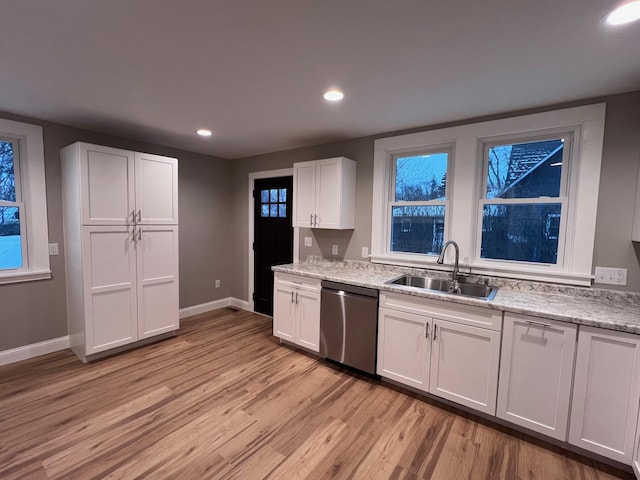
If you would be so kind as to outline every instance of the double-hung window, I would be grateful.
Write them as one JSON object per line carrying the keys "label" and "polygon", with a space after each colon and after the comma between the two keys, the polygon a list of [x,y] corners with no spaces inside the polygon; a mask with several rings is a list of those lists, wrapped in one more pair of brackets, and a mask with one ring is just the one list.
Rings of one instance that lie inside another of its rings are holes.
{"label": "double-hung window", "polygon": [[392,197],[389,203],[388,218],[391,233],[390,252],[417,254],[438,255],[444,241],[446,206],[446,191],[447,169],[451,155],[450,149],[436,149],[431,151],[392,155],[392,186],[389,190]]}
{"label": "double-hung window", "polygon": [[483,193],[480,203],[478,223],[479,228],[480,256],[483,261],[512,262],[526,262],[532,264],[563,265],[563,250],[567,212],[567,173],[569,165],[571,142],[571,133],[560,135],[516,141],[485,142],[483,146]]}
{"label": "double-hung window", "polygon": [[21,219],[24,215],[24,205],[22,201],[19,163],[19,142],[15,139],[0,137],[0,270],[7,270],[20,269],[26,261],[25,242],[26,244],[25,226]]}
{"label": "double-hung window", "polygon": [[49,265],[47,211],[42,127],[4,119],[0,119],[0,284],[50,278],[51,274]]}

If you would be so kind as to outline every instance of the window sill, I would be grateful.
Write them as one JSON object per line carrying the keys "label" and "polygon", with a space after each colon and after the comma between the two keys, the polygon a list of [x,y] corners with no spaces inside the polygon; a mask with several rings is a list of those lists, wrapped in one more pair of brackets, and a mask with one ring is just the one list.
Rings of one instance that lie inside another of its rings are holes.
{"label": "window sill", "polygon": [[17,283],[33,281],[50,279],[52,277],[51,272],[52,271],[48,270],[21,271],[17,272],[6,273],[0,273],[0,285],[5,284]]}

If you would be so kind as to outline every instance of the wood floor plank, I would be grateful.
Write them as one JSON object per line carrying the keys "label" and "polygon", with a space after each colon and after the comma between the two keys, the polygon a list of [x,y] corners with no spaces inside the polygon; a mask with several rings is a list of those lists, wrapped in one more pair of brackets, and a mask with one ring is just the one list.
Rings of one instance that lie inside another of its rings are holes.
{"label": "wood floor plank", "polygon": [[629,472],[617,470],[503,428],[392,386],[279,343],[272,335],[271,319],[248,312],[223,309],[184,320],[176,337],[89,364],[82,364],[68,350],[0,367],[0,476],[1,480],[80,479],[263,479],[405,479],[608,480],[633,478]]}

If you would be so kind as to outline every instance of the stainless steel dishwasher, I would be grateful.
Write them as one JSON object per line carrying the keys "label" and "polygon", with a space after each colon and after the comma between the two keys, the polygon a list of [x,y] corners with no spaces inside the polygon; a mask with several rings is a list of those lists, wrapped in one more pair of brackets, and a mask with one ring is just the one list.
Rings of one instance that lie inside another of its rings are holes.
{"label": "stainless steel dishwasher", "polygon": [[376,374],[378,290],[327,281],[322,281],[320,321],[320,356],[372,374]]}

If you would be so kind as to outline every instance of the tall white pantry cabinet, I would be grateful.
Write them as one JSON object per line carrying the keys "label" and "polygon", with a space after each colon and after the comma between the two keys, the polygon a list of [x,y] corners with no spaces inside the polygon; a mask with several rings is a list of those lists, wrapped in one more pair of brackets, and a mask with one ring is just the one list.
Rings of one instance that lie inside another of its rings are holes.
{"label": "tall white pantry cabinet", "polygon": [[83,143],[76,143],[62,149],[61,154],[68,321],[71,348],[83,362],[103,355],[109,350],[170,335],[179,328],[178,297],[178,204],[177,159]]}

